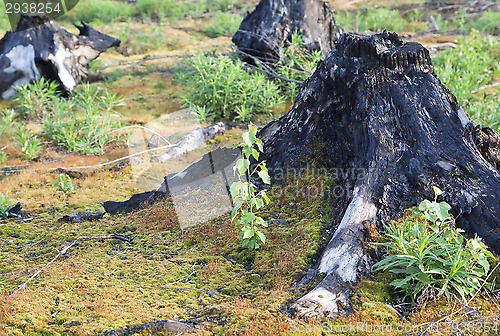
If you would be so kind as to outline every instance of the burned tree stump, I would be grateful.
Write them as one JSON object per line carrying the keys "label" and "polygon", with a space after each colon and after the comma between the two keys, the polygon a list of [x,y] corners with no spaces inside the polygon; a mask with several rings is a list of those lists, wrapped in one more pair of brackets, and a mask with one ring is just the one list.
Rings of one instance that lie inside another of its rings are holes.
{"label": "burned tree stump", "polygon": [[[370,227],[398,218],[405,210],[425,199],[433,199],[433,185],[444,191],[440,198],[450,204],[457,225],[471,234],[477,234],[495,251],[500,252],[500,172],[498,168],[500,153],[500,135],[488,128],[475,127],[454,97],[436,76],[428,50],[417,43],[403,43],[396,34],[384,32],[370,37],[352,33],[342,34],[324,61],[320,63],[312,76],[303,83],[293,107],[286,115],[264,127],[257,135],[263,142],[264,152],[260,159],[265,160],[275,183],[286,169],[302,168],[312,163],[323,171],[342,171],[335,182],[346,191],[335,198],[332,206],[333,220],[330,240],[317,261],[297,285],[307,288],[314,283],[320,274],[326,274],[315,288],[292,305],[291,310],[302,315],[314,317],[335,316],[348,308],[352,285],[370,272],[373,261],[365,248]],[[174,176],[178,186],[188,183],[183,179],[198,180],[213,162],[209,154]],[[229,155],[221,155],[220,168],[235,161],[234,155],[228,149]]]}
{"label": "burned tree stump", "polygon": [[498,153],[498,134],[491,130],[477,133],[474,126],[448,89],[436,77],[428,51],[418,43],[404,43],[394,34],[386,32],[369,37],[352,33],[343,34],[314,73],[302,86],[291,111],[280,119],[267,125],[258,135],[263,140],[267,165],[272,173],[287,167],[300,167],[312,161],[319,167],[341,169],[352,174],[336,183],[346,189],[345,195],[337,199],[335,213],[341,214],[334,221],[334,233],[316,264],[298,284],[308,286],[319,273],[327,274],[314,289],[292,305],[292,309],[302,315],[313,316],[335,315],[349,305],[350,285],[369,272],[372,262],[361,244],[367,240],[365,227],[369,222],[379,224],[398,217],[404,210],[424,199],[432,199],[432,185],[445,191],[441,198],[450,204],[458,226],[480,237],[496,251],[500,251],[500,173],[498,169],[498,156],[484,157],[482,153]]}
{"label": "burned tree stump", "polygon": [[62,28],[59,24],[44,17],[22,15],[15,32],[8,32],[0,41],[0,98],[9,99],[15,94],[15,87],[44,77],[59,82],[63,90],[70,92],[82,81],[87,78],[89,63],[109,48],[120,44],[120,40],[99,32],[84,22],[79,26],[75,25],[80,31],[79,35],[72,34]]}
{"label": "burned tree stump", "polygon": [[308,48],[312,50],[321,50],[325,56],[331,49],[333,43],[340,36],[341,30],[335,23],[333,12],[330,9],[328,3],[320,0],[261,0],[253,12],[249,13],[242,22],[238,30],[233,37],[233,41],[243,55],[250,55],[268,62],[275,62],[280,59],[281,49],[285,42],[289,41],[293,32],[298,31],[303,37]]}

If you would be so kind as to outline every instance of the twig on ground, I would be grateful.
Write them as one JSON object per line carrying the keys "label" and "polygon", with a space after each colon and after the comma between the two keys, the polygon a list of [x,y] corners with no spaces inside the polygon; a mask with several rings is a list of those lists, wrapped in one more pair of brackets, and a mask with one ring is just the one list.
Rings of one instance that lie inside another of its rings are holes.
{"label": "twig on ground", "polygon": [[161,284],[157,284],[159,285],[167,288],[181,290],[192,290],[202,292],[210,296],[217,295],[215,296],[226,297],[226,296],[221,294],[204,290],[195,288],[185,287],[177,287]]}
{"label": "twig on ground", "polygon": [[148,98],[161,97],[168,96],[164,94],[159,94],[157,95],[145,95],[141,96],[133,97],[122,99],[122,101],[134,100],[139,99]]}
{"label": "twig on ground", "polygon": [[70,248],[76,245],[78,241],[82,240],[97,239],[118,239],[126,241],[130,241],[130,238],[122,235],[116,234],[109,234],[111,235],[99,236],[84,236],[76,238],[72,243],[64,248],[56,254],[52,260],[39,269],[27,280],[21,285],[11,294],[7,298],[12,296],[20,290],[25,288],[29,282],[35,278],[44,270],[60,257],[60,256],[65,254]]}
{"label": "twig on ground", "polygon": [[[40,163],[29,164],[12,166],[4,167],[0,170],[0,174],[19,172],[23,171],[22,167],[23,168],[53,163],[62,161],[66,158],[90,146],[94,143],[107,136],[113,133],[127,129],[136,128],[147,130],[158,136],[169,145],[165,146],[154,148],[127,156],[108,162],[96,165],[89,166],[73,167],[64,167],[64,169],[82,169],[105,166],[117,162],[122,161],[131,157],[143,154],[151,151],[155,151],[168,148],[174,147],[178,145],[178,143],[172,144],[164,137],[155,131],[146,127],[137,125],[133,125],[131,126],[126,126],[112,131],[102,136],[90,143],[74,151],[69,153],[58,159]],[[51,170],[56,170],[60,168],[45,168]],[[34,169],[33,171],[45,170],[43,169]]]}

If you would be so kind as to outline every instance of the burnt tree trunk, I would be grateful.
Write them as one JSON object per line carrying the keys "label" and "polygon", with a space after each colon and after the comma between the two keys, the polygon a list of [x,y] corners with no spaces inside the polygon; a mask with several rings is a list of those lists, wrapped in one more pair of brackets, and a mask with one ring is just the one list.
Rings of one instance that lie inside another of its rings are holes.
{"label": "burnt tree trunk", "polygon": [[240,51],[268,62],[275,62],[281,58],[281,49],[284,43],[290,40],[293,32],[298,31],[303,37],[308,48],[312,50],[321,50],[325,56],[331,49],[333,43],[339,36],[342,30],[335,23],[333,12],[330,9],[328,3],[320,0],[261,0],[254,10],[245,17],[238,30],[233,37],[233,41]]}
{"label": "burnt tree trunk", "polygon": [[418,43],[404,43],[394,34],[384,32],[370,37],[351,33],[342,35],[326,58],[302,86],[291,111],[280,119],[269,124],[257,134],[264,142],[266,160],[271,173],[287,167],[302,167],[312,160],[317,166],[353,173],[336,183],[348,189],[344,196],[337,199],[334,211],[338,215],[334,223],[335,232],[315,265],[298,284],[308,286],[319,273],[326,273],[325,277],[313,290],[293,304],[291,308],[302,315],[313,316],[334,315],[341,311],[340,307],[349,306],[350,286],[369,271],[372,262],[361,244],[366,240],[366,224],[386,222],[401,215],[403,210],[425,198],[433,199],[432,185],[446,192],[440,197],[450,204],[458,226],[478,235],[496,251],[500,251],[500,206],[499,137],[492,129],[476,129],[454,97],[436,76],[428,51]]}
{"label": "burnt tree trunk", "polygon": [[65,30],[57,23],[45,17],[35,16],[26,16],[22,15],[15,32],[8,32],[0,41],[0,98],[9,99],[15,94],[15,87],[44,77],[59,82],[63,90],[70,92],[82,81],[87,78],[89,63],[109,48],[120,44],[120,40],[99,32],[84,22],[79,26],[75,25],[80,31],[79,35],[72,34]]}
{"label": "burnt tree trunk", "polygon": [[[480,237],[496,251],[500,251],[500,135],[491,129],[475,127],[450,92],[436,77],[428,51],[418,43],[404,43],[394,34],[384,32],[370,37],[352,33],[342,34],[324,61],[320,63],[312,76],[303,83],[292,109],[283,117],[270,123],[258,133],[264,144],[263,158],[276,182],[287,168],[302,168],[313,162],[316,167],[342,172],[336,182],[346,191],[332,202],[333,228],[330,240],[316,263],[297,285],[306,287],[314,283],[319,274],[327,274],[315,288],[291,306],[292,310],[307,316],[334,316],[349,306],[350,286],[369,273],[373,262],[363,244],[369,240],[367,226],[378,225],[396,218],[408,208],[434,196],[432,186],[436,186],[445,192],[439,198],[449,203],[457,225]],[[169,184],[178,188],[207,174],[227,168],[238,154],[233,148],[211,152],[176,175],[166,177],[164,186],[158,191],[137,195],[136,199],[162,197],[169,192]],[[125,206],[127,211],[137,208],[139,203],[134,198],[129,201],[111,205],[119,211],[121,206]],[[219,157],[215,162],[211,156]]]}

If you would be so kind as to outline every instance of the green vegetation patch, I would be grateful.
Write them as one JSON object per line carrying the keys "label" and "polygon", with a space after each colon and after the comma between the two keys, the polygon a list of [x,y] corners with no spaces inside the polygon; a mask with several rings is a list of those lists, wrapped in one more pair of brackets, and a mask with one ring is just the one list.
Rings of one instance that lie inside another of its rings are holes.
{"label": "green vegetation patch", "polygon": [[436,55],[433,60],[435,65],[436,73],[441,80],[457,98],[458,102],[470,116],[473,121],[484,126],[488,126],[500,131],[500,87],[491,85],[500,78],[500,65],[498,61],[500,57],[500,40],[494,37],[482,36],[476,31],[469,36],[460,38],[457,42],[457,48],[450,48]]}

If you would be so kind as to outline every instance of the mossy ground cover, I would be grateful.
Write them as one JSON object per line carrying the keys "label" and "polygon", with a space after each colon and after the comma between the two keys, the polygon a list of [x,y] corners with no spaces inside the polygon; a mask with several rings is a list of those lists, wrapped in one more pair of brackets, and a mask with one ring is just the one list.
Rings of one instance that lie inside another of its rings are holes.
{"label": "mossy ground cover", "polygon": [[[270,223],[266,245],[258,251],[249,251],[240,247],[239,231],[227,215],[202,225],[183,230],[179,226],[172,204],[169,200],[148,206],[139,212],[124,216],[109,217],[98,222],[87,222],[75,224],[58,221],[59,216],[49,213],[40,213],[31,221],[7,221],[0,226],[2,253],[0,257],[0,280],[3,290],[1,324],[9,335],[44,334],[93,334],[159,319],[182,319],[203,324],[208,333],[235,333],[240,329],[251,335],[268,334],[268,330],[285,331],[287,320],[279,312],[285,303],[294,297],[291,286],[304,271],[310,258],[316,251],[321,241],[322,229],[329,225],[330,220],[325,210],[327,201],[322,197],[309,198],[306,192],[285,198],[274,192],[273,203],[262,214]],[[49,261],[57,252],[79,236],[92,236],[105,235],[109,232],[119,233],[133,238],[132,243],[110,240],[82,242],[43,272],[24,290],[8,296],[37,269]]]}
{"label": "mossy ground cover", "polygon": [[[331,331],[346,335],[372,335],[407,334],[378,329],[367,330],[367,326],[411,327],[417,325],[427,328],[430,322],[452,316],[447,321],[466,322],[461,329],[470,334],[497,335],[497,331],[480,328],[477,334],[464,328],[494,321],[500,311],[496,296],[479,295],[465,307],[457,301],[431,300],[418,306],[404,301],[389,285],[391,279],[389,273],[375,274],[353,287],[352,314],[333,321],[314,321],[293,319],[284,314],[284,307],[304,294],[293,290],[293,284],[305,273],[328,236],[325,230],[331,223],[329,212],[333,202],[307,192],[308,186],[325,184],[324,177],[287,182],[294,192],[281,196],[279,186],[271,193],[273,202],[259,214],[270,223],[266,245],[258,251],[250,252],[240,247],[239,228],[235,228],[228,215],[191,228],[181,229],[170,201],[150,205],[139,212],[124,216],[106,217],[99,221],[74,224],[58,221],[64,214],[88,211],[102,211],[101,202],[108,200],[122,201],[139,191],[129,166],[83,169],[87,177],[73,180],[78,189],[67,198],[53,186],[59,174],[50,168],[94,165],[128,155],[128,148],[122,143],[114,143],[106,147],[103,155],[73,155],[60,162],[35,166],[18,173],[4,174],[0,180],[0,192],[8,194],[12,201],[21,203],[32,219],[26,221],[6,220],[0,222],[0,282],[2,290],[0,309],[0,335],[95,335],[106,331],[163,319],[177,319],[197,323],[205,335],[322,335]],[[216,14],[197,12],[194,20],[177,11],[175,19],[164,17],[151,18],[115,15],[111,10],[101,11],[102,2],[90,1],[74,15],[96,14],[94,27],[123,40],[121,48],[103,54],[92,66],[93,86],[102,87],[129,100],[117,109],[129,123],[142,125],[184,107],[178,97],[186,88],[176,80],[175,67],[190,56],[215,50],[220,53],[232,52],[230,32],[246,7],[257,1],[243,1],[233,8],[226,8]],[[482,60],[480,69],[464,62],[448,69],[450,88],[467,77],[462,103],[468,111],[479,110],[477,120],[498,129],[498,90],[493,85],[498,82],[498,36],[482,39],[483,34],[461,39],[458,34],[469,34],[472,29],[495,35],[487,21],[497,14],[489,12],[478,18],[459,14],[449,25],[439,22],[450,36],[413,36],[414,40],[429,44],[453,41],[460,47],[437,56],[437,67],[449,60],[466,59],[468,53]],[[367,30],[382,29],[390,15],[396,15],[391,23],[398,32],[416,34],[428,28],[428,12],[409,11],[398,17],[391,9],[379,8],[368,16],[365,6],[396,5],[395,1],[373,2],[329,1],[336,10],[348,10],[337,14],[338,21],[354,28],[352,17],[361,16]],[[24,289],[9,297],[12,292],[58,252],[79,236],[107,235],[110,231],[134,238],[131,243],[114,240],[91,240],[80,243],[46,269]],[[195,153],[185,158],[187,164],[217,145],[230,146],[238,141],[243,130],[236,128],[217,138]],[[11,145],[4,149],[7,155],[3,166],[32,163],[22,159],[18,147]],[[67,153],[50,144],[44,144],[40,161],[59,158]],[[291,105],[285,105],[268,114],[256,115],[251,120],[262,125],[285,112]],[[41,130],[37,120],[21,120],[34,130]],[[9,28],[5,16],[0,14],[0,33]],[[0,141],[1,148],[12,143],[8,133]],[[14,102],[0,101],[0,110],[14,106]],[[75,34],[67,18],[61,23]],[[462,76],[463,72],[479,72],[480,76]],[[341,328],[352,325],[361,328],[345,331]],[[120,2],[120,6],[129,10],[133,5]],[[186,163],[179,163],[173,170],[181,170]],[[401,317],[391,307],[406,313]],[[105,0],[106,9],[115,2]],[[489,280],[495,280],[498,268]]]}

